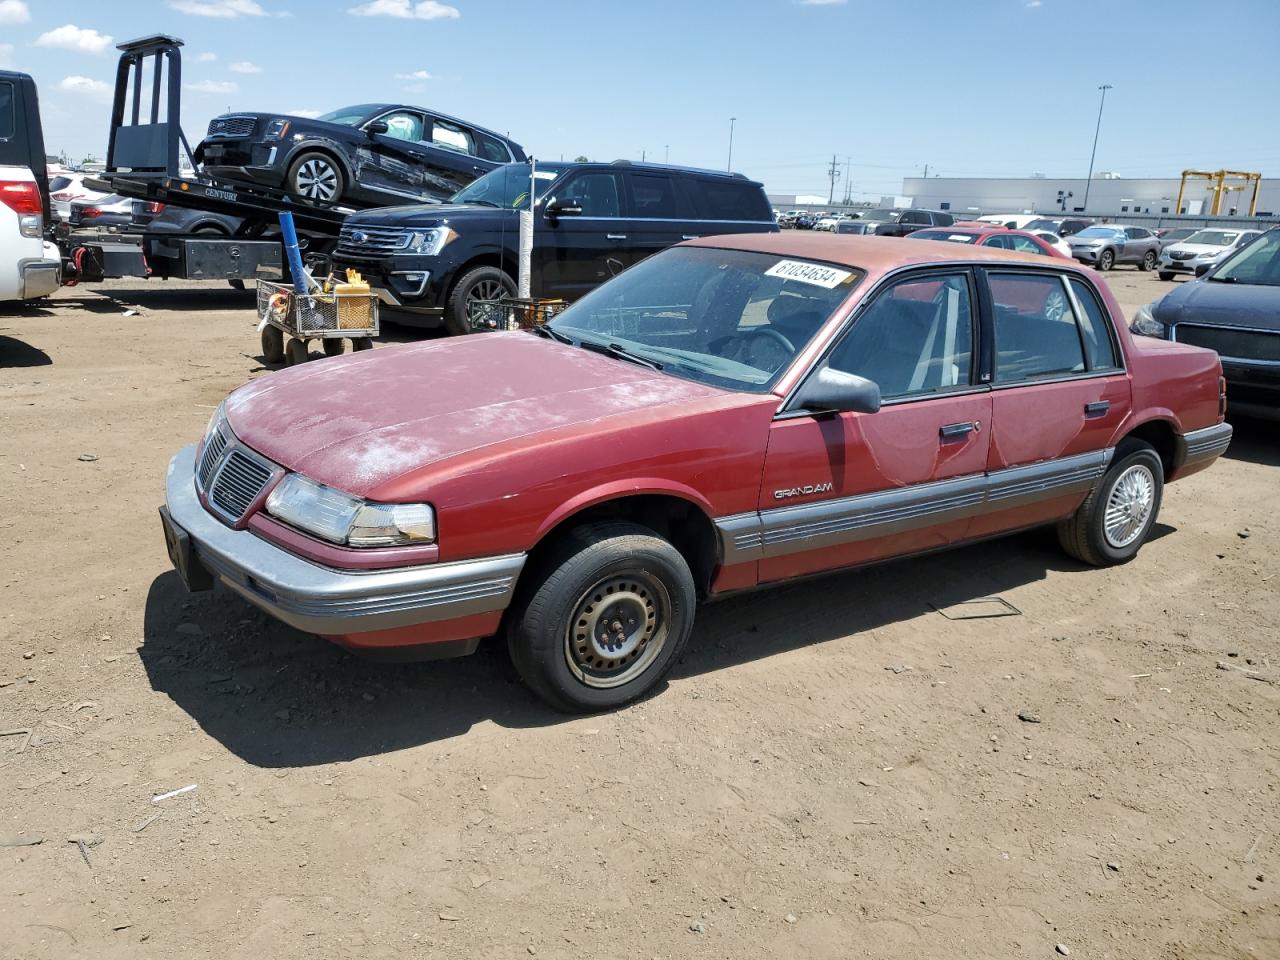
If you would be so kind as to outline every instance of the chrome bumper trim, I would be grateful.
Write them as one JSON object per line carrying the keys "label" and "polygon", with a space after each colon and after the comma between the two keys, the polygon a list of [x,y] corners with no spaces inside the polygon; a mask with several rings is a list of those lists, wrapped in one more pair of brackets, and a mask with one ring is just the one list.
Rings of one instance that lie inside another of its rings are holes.
{"label": "chrome bumper trim", "polygon": [[166,483],[166,503],[173,521],[190,536],[197,559],[219,580],[259,608],[297,629],[324,635],[349,634],[450,620],[466,616],[502,611],[509,603],[527,555],[516,554],[406,568],[360,572],[334,570],[308,561],[266,541],[249,530],[231,530],[203,507],[196,493],[194,478],[195,444],[180,450],[170,461]]}

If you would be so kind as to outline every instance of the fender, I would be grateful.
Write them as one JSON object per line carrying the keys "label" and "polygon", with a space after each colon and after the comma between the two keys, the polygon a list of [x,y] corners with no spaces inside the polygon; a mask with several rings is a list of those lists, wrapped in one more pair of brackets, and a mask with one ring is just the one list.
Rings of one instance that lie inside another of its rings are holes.
{"label": "fender", "polygon": [[715,513],[710,504],[700,493],[685,485],[661,478],[637,478],[629,480],[616,481],[583,491],[559,506],[545,518],[538,528],[530,548],[543,540],[549,532],[571,516],[596,505],[633,496],[656,495],[675,497],[696,506],[710,520],[714,520]]}
{"label": "fender", "polygon": [[347,184],[354,184],[355,176],[347,156],[347,148],[337,141],[320,137],[307,137],[309,138],[295,145],[289,150],[279,168],[286,173],[299,154],[311,150],[321,150],[334,158],[342,169]]}
{"label": "fender", "polygon": [[1163,422],[1169,425],[1176,435],[1184,433],[1180,419],[1173,411],[1166,407],[1149,407],[1139,411],[1131,411],[1116,427],[1109,439],[1108,446],[1115,447],[1123,437],[1144,425],[1153,422]]}

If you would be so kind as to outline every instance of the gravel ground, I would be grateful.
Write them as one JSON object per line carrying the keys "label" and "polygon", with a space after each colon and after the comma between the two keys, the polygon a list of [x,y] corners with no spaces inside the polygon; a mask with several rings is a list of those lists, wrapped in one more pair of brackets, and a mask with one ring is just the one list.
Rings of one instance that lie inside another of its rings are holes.
{"label": "gravel ground", "polygon": [[[1079,958],[1280,958],[1280,795],[1279,444],[1274,426],[1240,423],[1229,455],[1210,471],[1169,487],[1156,535],[1132,565],[1098,572],[1069,561],[1043,531],[759,593],[706,607],[689,651],[659,695],[611,715],[572,719],[550,713],[527,694],[496,647],[460,661],[404,666],[370,664],[270,621],[230,594],[187,596],[168,565],[156,515],[171,451],[199,436],[214,406],[234,385],[261,374],[250,295],[215,285],[122,282],[63,290],[48,304],[0,320],[0,765],[0,958],[344,957],[1053,957],[1058,944]],[[929,604],[1000,594],[1022,615],[951,623]],[[1121,268],[1107,278],[1129,311],[1169,289],[1152,276]]]}

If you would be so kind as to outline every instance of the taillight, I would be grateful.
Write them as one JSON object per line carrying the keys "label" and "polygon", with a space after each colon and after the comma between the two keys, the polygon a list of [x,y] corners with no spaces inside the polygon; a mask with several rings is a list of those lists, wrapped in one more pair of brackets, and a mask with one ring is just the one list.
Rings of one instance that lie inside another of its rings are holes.
{"label": "taillight", "polygon": [[40,215],[43,211],[43,206],[36,184],[32,181],[0,181],[0,201],[20,215]]}
{"label": "taillight", "polygon": [[1227,382],[1223,376],[1219,376],[1219,400],[1218,409],[1219,421],[1224,420],[1227,410]]}
{"label": "taillight", "polygon": [[80,215],[82,219],[88,219],[95,218],[101,215],[102,211],[98,208],[94,207],[86,207],[88,208],[83,208]]}
{"label": "taillight", "polygon": [[145,208],[146,212],[154,215],[159,213],[163,210],[165,205],[163,203],[155,201],[146,202]]}

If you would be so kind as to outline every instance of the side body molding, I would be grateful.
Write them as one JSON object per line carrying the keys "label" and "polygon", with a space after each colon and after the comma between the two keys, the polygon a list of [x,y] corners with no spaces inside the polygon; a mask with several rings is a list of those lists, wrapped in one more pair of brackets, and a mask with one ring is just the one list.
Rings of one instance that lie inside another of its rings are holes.
{"label": "side body molding", "polygon": [[1075,493],[1086,494],[1107,469],[1115,449],[1106,449],[1007,469],[831,500],[734,515],[716,521],[725,566],[876,538],[992,512],[1012,509],[1031,503]]}

